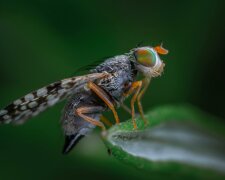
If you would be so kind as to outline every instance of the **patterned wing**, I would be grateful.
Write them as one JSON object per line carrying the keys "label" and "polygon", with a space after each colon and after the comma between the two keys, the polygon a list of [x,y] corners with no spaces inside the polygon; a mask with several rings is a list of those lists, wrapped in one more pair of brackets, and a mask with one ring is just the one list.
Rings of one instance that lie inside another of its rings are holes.
{"label": "patterned wing", "polygon": [[37,115],[41,112],[43,111],[69,96],[76,93],[80,91],[88,81],[95,81],[95,80],[103,78],[109,74],[105,72],[102,73],[96,73],[90,74],[83,76],[79,76],[65,79],[51,84],[28,94],[21,98],[16,100],[0,111],[0,123],[13,123],[20,124],[24,123],[27,119]]}

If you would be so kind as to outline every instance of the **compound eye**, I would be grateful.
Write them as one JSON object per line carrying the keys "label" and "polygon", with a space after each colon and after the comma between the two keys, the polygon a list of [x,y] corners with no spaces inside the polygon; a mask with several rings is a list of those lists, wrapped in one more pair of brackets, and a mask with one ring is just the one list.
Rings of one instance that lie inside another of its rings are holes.
{"label": "compound eye", "polygon": [[149,67],[153,67],[155,65],[156,61],[156,56],[152,50],[151,49],[143,48],[144,49],[139,49],[134,52],[135,57],[136,57],[137,62],[145,66]]}

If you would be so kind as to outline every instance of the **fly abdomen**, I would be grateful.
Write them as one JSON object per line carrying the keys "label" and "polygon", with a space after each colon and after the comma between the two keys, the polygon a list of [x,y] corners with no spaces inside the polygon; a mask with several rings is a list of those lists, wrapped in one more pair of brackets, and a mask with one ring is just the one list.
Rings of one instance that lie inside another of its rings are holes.
{"label": "fly abdomen", "polygon": [[63,154],[66,154],[70,152],[73,148],[82,138],[83,137],[90,133],[95,127],[93,124],[85,120],[76,113],[76,111],[80,108],[91,108],[94,110],[87,113],[85,115],[97,121],[99,121],[102,112],[106,110],[106,109],[105,105],[99,103],[95,96],[93,96],[92,92],[88,91],[81,91],[83,92],[77,94],[70,98],[70,99],[64,109],[62,120],[62,125],[65,136],[65,142],[63,150]]}

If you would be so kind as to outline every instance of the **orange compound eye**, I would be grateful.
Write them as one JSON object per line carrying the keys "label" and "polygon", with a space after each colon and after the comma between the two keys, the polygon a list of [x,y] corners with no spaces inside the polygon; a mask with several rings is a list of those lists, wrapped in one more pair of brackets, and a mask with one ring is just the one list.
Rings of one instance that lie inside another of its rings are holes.
{"label": "orange compound eye", "polygon": [[137,62],[145,66],[149,67],[153,67],[155,65],[156,61],[156,56],[155,54],[151,49],[147,48],[139,48],[141,49],[137,49],[134,53],[134,54],[136,58]]}

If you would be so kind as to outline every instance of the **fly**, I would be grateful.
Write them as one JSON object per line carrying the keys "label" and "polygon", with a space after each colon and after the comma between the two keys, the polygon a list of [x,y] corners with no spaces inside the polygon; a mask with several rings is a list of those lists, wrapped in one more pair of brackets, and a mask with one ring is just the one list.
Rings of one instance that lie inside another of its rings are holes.
{"label": "fly", "polygon": [[[64,99],[69,99],[64,109],[61,121],[62,126],[65,136],[65,142],[63,150],[64,154],[69,153],[79,141],[82,138],[92,131],[96,126],[100,127],[103,131],[107,130],[104,124],[111,124],[102,114],[104,111],[111,110],[115,118],[116,124],[120,123],[119,117],[116,110],[120,105],[123,107],[123,102],[128,96],[132,95],[131,102],[130,111],[134,128],[137,129],[135,118],[135,112],[134,105],[137,101],[139,113],[146,124],[147,122],[144,116],[143,109],[141,103],[141,99],[148,87],[152,77],[156,77],[161,75],[165,65],[158,55],[161,54],[163,55],[168,53],[168,50],[164,49],[161,45],[156,47],[145,46],[132,49],[127,53],[108,58],[102,63],[91,70],[89,74],[81,76],[77,76],[65,79],[48,85],[30,93],[21,98],[16,100],[0,111],[0,123],[8,124],[9,123],[21,124],[30,118],[35,116]],[[141,80],[137,80],[137,74],[142,74],[144,78]]]}

